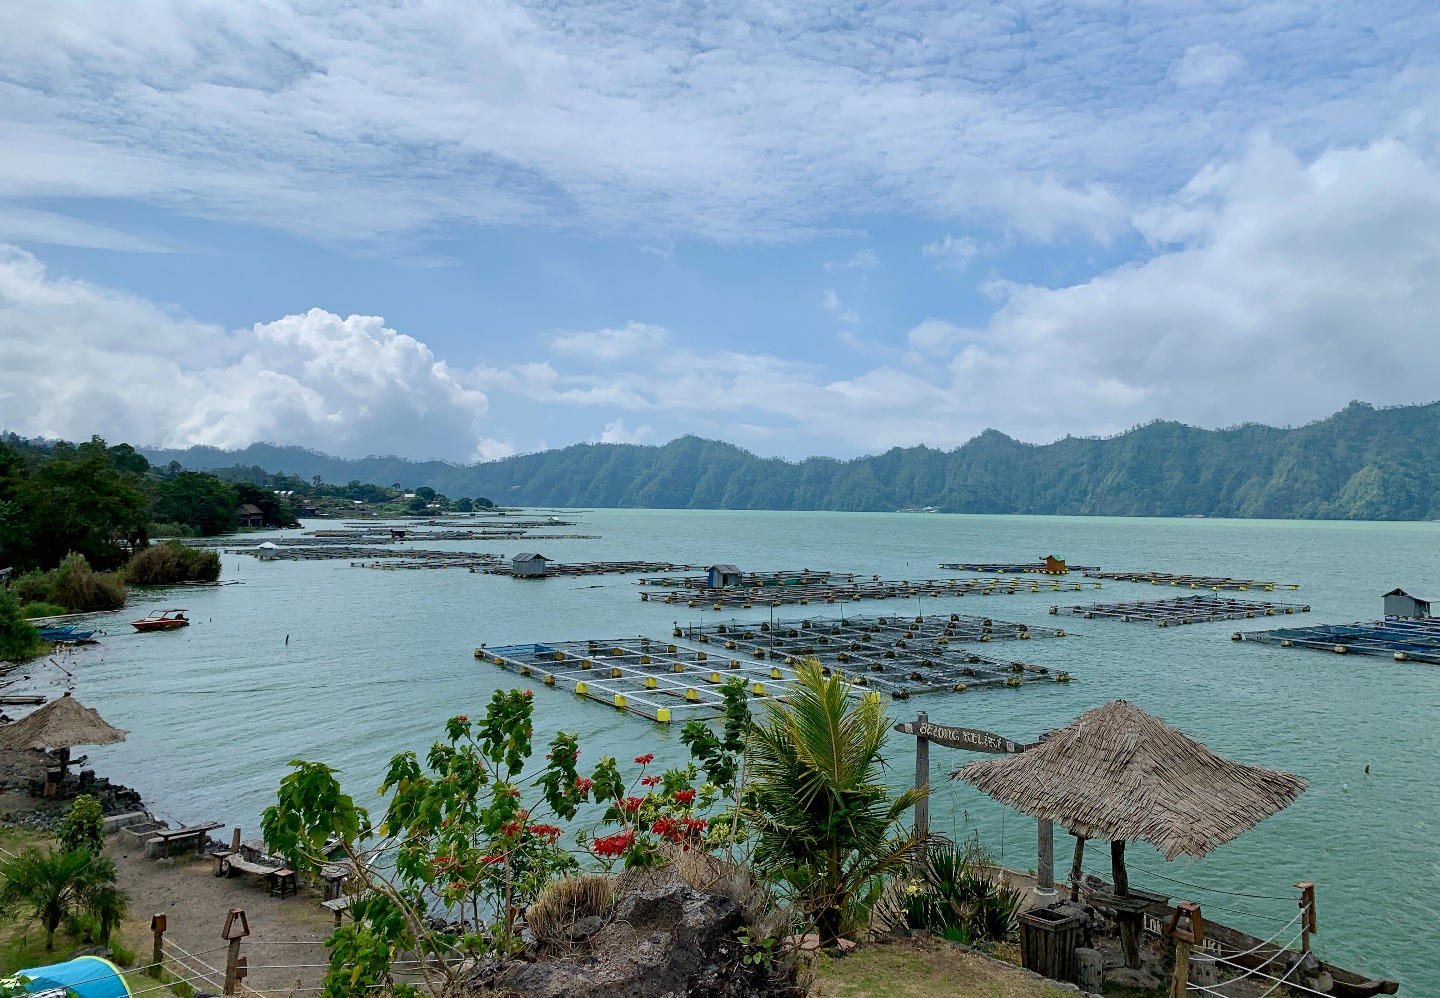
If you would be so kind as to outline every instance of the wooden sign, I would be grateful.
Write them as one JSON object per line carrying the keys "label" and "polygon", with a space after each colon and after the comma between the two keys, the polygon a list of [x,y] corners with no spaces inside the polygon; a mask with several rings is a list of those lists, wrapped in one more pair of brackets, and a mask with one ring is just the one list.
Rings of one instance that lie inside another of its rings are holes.
{"label": "wooden sign", "polygon": [[894,730],[900,733],[920,737],[944,746],[958,749],[999,754],[1010,754],[1022,752],[1031,746],[1023,743],[1018,743],[997,734],[981,730],[935,724],[927,722],[902,722],[894,725]]}

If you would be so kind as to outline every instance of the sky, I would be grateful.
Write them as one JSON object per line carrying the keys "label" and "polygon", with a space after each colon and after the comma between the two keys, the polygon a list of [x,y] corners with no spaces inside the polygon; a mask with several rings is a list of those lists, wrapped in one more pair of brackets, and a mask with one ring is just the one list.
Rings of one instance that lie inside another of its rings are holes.
{"label": "sky", "polygon": [[949,449],[992,427],[1029,442],[1115,433],[1156,418],[1207,426],[1309,423],[1357,399],[1382,406],[1440,399],[1440,8],[1428,2],[970,3],[906,0],[855,3],[424,0],[229,1],[0,4],[0,430],[155,446],[298,444],[341,455],[486,460],[581,442],[661,443],[687,433],[728,440],[764,455],[842,457],[919,444]]}

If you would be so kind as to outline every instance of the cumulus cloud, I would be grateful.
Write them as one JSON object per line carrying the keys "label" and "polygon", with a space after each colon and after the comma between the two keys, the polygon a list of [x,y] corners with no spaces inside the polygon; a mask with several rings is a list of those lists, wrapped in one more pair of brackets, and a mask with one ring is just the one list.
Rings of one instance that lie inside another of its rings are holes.
{"label": "cumulus cloud", "polygon": [[623,418],[619,418],[607,423],[598,439],[599,443],[644,443],[654,438],[654,429],[648,425],[637,426],[633,430],[626,427]]}
{"label": "cumulus cloud", "polygon": [[395,453],[465,458],[504,448],[479,433],[488,406],[484,393],[466,384],[421,342],[386,327],[381,318],[356,315],[344,318],[319,309],[234,331],[186,319],[144,300],[83,282],[50,277],[36,257],[12,247],[0,248],[0,425],[23,434],[83,439],[95,433],[140,444],[179,446],[201,444],[236,448],[261,439],[301,444],[341,454]]}
{"label": "cumulus cloud", "polygon": [[654,349],[662,345],[667,332],[661,327],[632,322],[619,329],[608,328],[599,330],[561,335],[554,338],[550,346],[554,352],[564,355],[601,361],[615,361],[646,350]]}
{"label": "cumulus cloud", "polygon": [[965,270],[971,260],[980,253],[981,247],[975,239],[967,236],[958,237],[948,234],[942,239],[928,243],[922,247],[922,255],[928,258],[936,258],[938,267],[960,271]]}

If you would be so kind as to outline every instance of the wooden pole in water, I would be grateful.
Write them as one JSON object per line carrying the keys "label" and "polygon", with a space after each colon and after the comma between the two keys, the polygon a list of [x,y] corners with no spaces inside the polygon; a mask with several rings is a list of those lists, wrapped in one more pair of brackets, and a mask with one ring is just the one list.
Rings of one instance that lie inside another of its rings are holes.
{"label": "wooden pole in water", "polygon": [[[928,712],[918,712],[916,726],[916,754],[915,785],[917,789],[928,786],[930,772],[928,740],[923,733],[924,727],[928,722]],[[928,834],[928,796],[917,801],[914,808],[915,833],[921,840],[917,856],[917,865],[924,862],[926,853],[925,838]]]}
{"label": "wooden pole in water", "polygon": [[1056,893],[1054,880],[1053,831],[1053,821],[1038,818],[1037,893],[1046,897],[1053,897]]}
{"label": "wooden pole in water", "polygon": [[1077,903],[1080,899],[1080,886],[1083,873],[1082,866],[1086,838],[1075,833],[1075,843],[1072,867],[1070,872],[1071,894],[1071,901]]}

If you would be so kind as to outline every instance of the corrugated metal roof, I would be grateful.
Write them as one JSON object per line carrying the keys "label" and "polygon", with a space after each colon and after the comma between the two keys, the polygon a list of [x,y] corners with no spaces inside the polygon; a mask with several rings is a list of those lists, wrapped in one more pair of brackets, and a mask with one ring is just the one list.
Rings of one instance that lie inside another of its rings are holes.
{"label": "corrugated metal roof", "polygon": [[537,553],[530,552],[517,554],[512,560],[512,562],[517,562],[534,561],[538,560],[547,562],[553,560]]}

